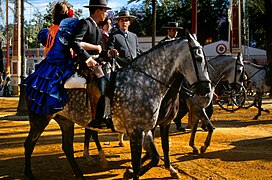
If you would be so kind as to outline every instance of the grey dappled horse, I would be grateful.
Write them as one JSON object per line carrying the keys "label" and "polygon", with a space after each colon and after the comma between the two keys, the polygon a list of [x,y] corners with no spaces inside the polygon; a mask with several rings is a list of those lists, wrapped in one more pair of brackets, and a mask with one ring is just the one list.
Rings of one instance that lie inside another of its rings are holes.
{"label": "grey dappled horse", "polygon": [[[165,164],[167,169],[169,170],[172,177],[179,177],[178,173],[170,164],[169,157],[167,156],[169,147],[168,142],[165,141],[165,139],[168,139],[169,134],[165,133],[164,129],[168,130],[170,121],[174,118],[177,111],[177,101],[178,93],[181,93],[180,87],[181,83],[184,78],[179,72],[176,72],[172,75],[171,86],[167,92],[164,96],[162,102],[160,106],[160,113],[158,119],[158,123],[163,130],[161,130],[162,134],[163,143],[163,147],[165,150],[165,160],[166,160]],[[94,140],[97,146],[102,166],[106,166],[107,164],[105,157],[102,157],[101,154],[105,155],[104,154],[102,149],[98,141],[97,132],[90,130],[86,130],[85,132],[84,151],[84,155],[91,164],[93,161],[89,156],[89,142],[90,136],[94,137]],[[203,51],[201,46],[196,42],[196,48],[194,48],[194,54],[196,54],[193,58],[197,61],[203,62],[205,59]],[[205,99],[204,101],[199,97],[191,100],[200,100],[194,103],[195,106],[202,106],[204,107],[208,105],[206,99],[210,100],[212,96],[212,92],[200,96]],[[199,95],[194,93],[197,87],[190,87],[189,93],[193,93],[195,97]],[[150,158],[150,156],[147,152],[147,154],[142,160],[143,162]],[[120,143],[121,143],[123,139],[119,137]],[[154,162],[158,161],[155,158]],[[124,134],[120,133],[119,136]],[[164,124],[167,125],[165,128]]]}
{"label": "grey dappled horse", "polygon": [[[177,98],[175,95],[177,94],[176,89],[182,84],[182,80],[177,77],[172,84],[172,88],[169,89],[161,104],[159,116],[157,124],[160,126],[160,132],[162,144],[164,155],[164,159],[165,167],[170,170],[172,177],[179,178],[179,175],[175,169],[170,165],[169,150],[169,132],[170,124],[171,120],[175,117],[176,104],[175,102]],[[212,89],[214,89],[221,79],[227,80],[231,83],[239,84],[237,86],[242,87],[243,83],[242,79],[243,71],[243,61],[240,55],[237,59],[230,56],[223,56],[221,57],[217,57],[213,59],[208,62],[208,69],[211,81],[212,81]],[[207,116],[205,111],[205,107],[207,107],[211,101],[213,93],[212,91],[204,96],[195,94],[194,93],[182,102],[179,103],[186,103],[190,112],[193,124],[192,134],[191,132],[190,146],[192,146],[194,153],[198,153],[198,149],[194,146],[194,139],[196,131],[197,126],[197,122],[201,119],[203,123],[207,125],[209,133],[205,141],[204,146],[202,146],[200,152],[204,153],[209,145],[214,127]],[[142,163],[151,157],[148,151],[143,158]],[[188,91],[189,95],[191,93]]]}
{"label": "grey dappled horse", "polygon": [[265,112],[269,113],[269,110],[265,109],[262,108],[262,98],[264,94],[270,92],[270,86],[266,84],[265,79],[267,74],[267,70],[268,70],[266,67],[259,65],[246,61],[245,62],[244,66],[245,68],[245,72],[247,76],[247,82],[246,87],[247,85],[247,90],[253,90],[253,92],[255,92],[253,105],[258,109],[258,112],[253,119],[256,120],[258,119],[261,114],[261,111],[265,111]]}
{"label": "grey dappled horse", "polygon": [[[178,72],[182,73],[193,87],[194,86],[196,94],[205,95],[211,91],[210,81],[207,70],[207,65],[204,59],[198,53],[199,43],[189,34],[188,39],[180,39],[164,43],[146,52],[134,60],[126,67],[115,73],[114,89],[112,103],[112,120],[116,131],[128,133],[130,141],[132,164],[133,170],[129,169],[125,172],[126,177],[133,177],[133,179],[137,179],[152,167],[157,165],[159,161],[159,156],[154,143],[151,131],[155,126],[157,122],[161,102],[173,80],[173,76]],[[63,111],[49,116],[41,116],[29,111],[30,131],[25,143],[25,175],[32,179],[35,178],[31,169],[31,156],[35,145],[38,139],[50,120],[54,118],[61,128],[62,132],[62,147],[69,162],[77,178],[84,179],[83,174],[74,158],[73,149],[74,122],[86,128],[92,128],[87,125],[92,121],[93,111],[94,104],[92,104],[91,97],[94,93],[91,86],[93,86],[87,78],[87,93],[86,98],[80,98],[84,92],[83,90],[68,90],[69,100]],[[142,167],[141,161],[142,147],[152,155],[151,162]]]}

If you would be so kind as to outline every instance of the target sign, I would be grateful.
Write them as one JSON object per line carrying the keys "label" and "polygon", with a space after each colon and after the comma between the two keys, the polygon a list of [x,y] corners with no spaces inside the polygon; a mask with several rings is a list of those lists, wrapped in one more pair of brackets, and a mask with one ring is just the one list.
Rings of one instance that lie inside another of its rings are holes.
{"label": "target sign", "polygon": [[226,53],[227,49],[227,46],[224,44],[221,43],[217,45],[216,48],[216,52],[221,55]]}

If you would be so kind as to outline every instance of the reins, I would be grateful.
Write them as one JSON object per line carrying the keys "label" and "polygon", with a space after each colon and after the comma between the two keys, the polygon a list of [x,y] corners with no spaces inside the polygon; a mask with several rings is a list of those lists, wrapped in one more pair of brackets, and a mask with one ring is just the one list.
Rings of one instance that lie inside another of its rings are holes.
{"label": "reins", "polygon": [[170,89],[172,89],[170,88],[174,89],[179,93],[183,92],[181,91],[183,90],[184,91],[190,96],[194,96],[194,92],[187,88],[182,85],[183,84],[182,82],[180,87],[182,90],[174,88],[170,86],[171,85],[165,83],[161,81],[156,78],[155,78],[152,76],[143,71],[139,68],[134,66],[131,67],[145,75],[146,76],[159,83]]}
{"label": "reins", "polygon": [[[258,69],[254,74],[253,72],[253,76],[252,74],[248,79],[249,80],[253,77],[259,72],[264,69],[265,70],[267,71],[268,70],[264,67],[260,67],[262,68],[258,68]],[[253,64],[249,63],[251,66],[255,67]],[[257,67],[256,66],[256,68],[257,68]]]}

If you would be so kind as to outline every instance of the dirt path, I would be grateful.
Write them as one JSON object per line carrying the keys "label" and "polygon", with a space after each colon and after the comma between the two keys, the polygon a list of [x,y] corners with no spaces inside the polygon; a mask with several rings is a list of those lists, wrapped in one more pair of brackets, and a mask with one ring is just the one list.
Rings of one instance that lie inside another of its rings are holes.
{"label": "dirt path", "polygon": [[[212,118],[213,123],[216,127],[210,146],[205,154],[197,156],[191,154],[192,150],[189,145],[190,132],[177,132],[173,123],[171,130],[171,137],[170,152],[172,165],[179,171],[183,179],[211,179],[215,180],[224,179],[239,179],[243,180],[248,179],[272,179],[272,114],[263,113],[259,120],[251,120],[258,111],[254,108],[239,110],[233,114],[220,109],[215,105],[215,112]],[[7,120],[3,116],[16,114],[17,104],[16,98],[4,101],[0,97],[0,179],[25,179],[23,174],[24,166],[24,151],[23,144],[29,130],[29,126],[28,121],[19,121]],[[109,162],[109,167],[104,169],[97,165],[90,167],[82,156],[83,150],[84,130],[80,127],[76,125],[75,132],[75,141],[74,145],[75,155],[77,161],[87,179],[104,179],[102,180],[122,179],[126,167],[130,165],[130,152],[128,140],[126,136],[125,147],[118,147],[117,134],[100,134],[100,140],[106,155]],[[37,179],[74,179],[71,169],[61,148],[61,134],[58,126],[53,120],[49,125],[38,142],[34,151],[32,161],[33,172],[37,177]],[[164,168],[162,159],[157,167],[153,168],[140,179],[170,179],[169,172]],[[199,148],[203,143],[207,133],[199,130],[196,137],[196,144]],[[93,157],[98,158],[95,144],[91,141],[90,148],[90,153]],[[155,139],[157,147],[162,156],[162,152],[160,138],[156,137]],[[271,104],[266,103],[264,107],[272,109]],[[187,116],[183,122],[187,124]]]}

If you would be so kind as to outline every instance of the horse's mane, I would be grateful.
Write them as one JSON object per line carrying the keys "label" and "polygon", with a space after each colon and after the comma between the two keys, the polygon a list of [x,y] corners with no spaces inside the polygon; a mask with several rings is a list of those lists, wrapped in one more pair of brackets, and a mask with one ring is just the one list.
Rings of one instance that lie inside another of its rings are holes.
{"label": "horse's mane", "polygon": [[254,63],[249,61],[244,61],[244,64],[248,64],[256,68],[261,69],[268,69],[266,68],[268,67],[264,66],[257,64]]}
{"label": "horse's mane", "polygon": [[218,55],[214,57],[209,60],[210,61],[217,59],[224,58],[236,58],[230,55]]}
{"label": "horse's mane", "polygon": [[150,53],[158,49],[159,49],[164,46],[168,44],[175,43],[186,40],[188,39],[184,38],[180,37],[182,38],[176,38],[175,40],[165,41],[160,43],[156,45],[150,49],[141,54],[134,59],[142,58],[140,57],[145,56]]}

